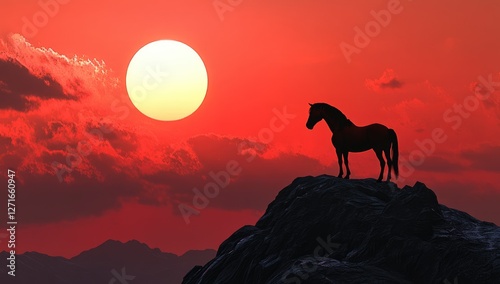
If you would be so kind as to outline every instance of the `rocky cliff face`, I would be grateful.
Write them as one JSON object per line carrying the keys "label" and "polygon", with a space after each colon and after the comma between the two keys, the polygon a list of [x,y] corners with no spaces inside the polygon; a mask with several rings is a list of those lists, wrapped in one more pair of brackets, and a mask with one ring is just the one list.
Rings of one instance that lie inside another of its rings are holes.
{"label": "rocky cliff face", "polygon": [[244,226],[221,244],[215,258],[202,267],[196,266],[185,276],[183,284],[204,283],[402,283],[500,283],[500,228],[494,224],[480,221],[465,213],[439,204],[434,192],[421,183],[399,189],[392,183],[377,183],[374,179],[356,180],[345,180],[327,176],[299,178],[281,191],[255,226]]}

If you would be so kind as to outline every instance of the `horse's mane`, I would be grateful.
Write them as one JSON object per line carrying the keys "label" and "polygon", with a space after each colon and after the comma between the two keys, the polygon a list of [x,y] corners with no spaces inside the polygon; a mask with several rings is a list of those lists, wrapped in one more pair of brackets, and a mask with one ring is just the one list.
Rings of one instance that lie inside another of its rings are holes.
{"label": "horse's mane", "polygon": [[334,118],[339,120],[339,125],[340,123],[341,127],[348,126],[352,126],[355,124],[350,120],[338,109],[326,103],[316,103],[319,107],[327,112],[332,114],[334,117]]}

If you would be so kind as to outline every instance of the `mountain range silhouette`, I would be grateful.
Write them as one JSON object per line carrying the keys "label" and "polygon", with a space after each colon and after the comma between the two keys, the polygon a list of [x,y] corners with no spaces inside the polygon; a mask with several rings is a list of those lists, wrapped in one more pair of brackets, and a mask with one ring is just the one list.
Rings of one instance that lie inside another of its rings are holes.
{"label": "mountain range silhouette", "polygon": [[[7,275],[7,265],[0,265],[0,283],[41,284],[74,284],[113,283],[117,284],[128,283],[132,284],[141,283],[148,283],[152,284],[161,283],[180,283],[183,277],[194,265],[204,264],[215,255],[215,250],[189,251],[180,256],[170,253],[163,252],[158,249],[152,249],[145,244],[134,240],[124,243],[113,240],[108,240],[97,247],[83,252],[72,258],[56,257],[34,252],[28,252],[16,256],[16,277]],[[1,263],[5,263],[8,253],[4,251],[0,253]]]}

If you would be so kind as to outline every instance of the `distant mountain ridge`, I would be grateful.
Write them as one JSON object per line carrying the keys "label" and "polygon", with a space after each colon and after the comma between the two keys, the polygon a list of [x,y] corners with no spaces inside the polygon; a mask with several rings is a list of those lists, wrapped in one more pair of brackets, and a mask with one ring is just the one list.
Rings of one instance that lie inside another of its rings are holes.
{"label": "distant mountain ridge", "polygon": [[135,240],[124,243],[113,240],[109,240],[94,248],[83,252],[73,258],[55,257],[33,252],[27,252],[16,257],[16,277],[8,276],[6,264],[7,252],[1,252],[0,283],[41,284],[72,284],[113,283],[117,284],[128,283],[133,284],[180,283],[183,277],[193,266],[203,264],[215,256],[215,250],[189,251],[180,256],[170,253],[163,252],[156,248],[152,249],[148,246]]}
{"label": "distant mountain ridge", "polygon": [[220,245],[216,257],[205,265],[193,268],[184,279],[183,284],[210,284],[214,283],[263,284],[287,283],[304,284],[343,283],[454,283],[500,283],[500,228],[492,223],[480,221],[466,213],[439,204],[435,193],[421,182],[400,189],[393,183],[377,182],[373,179],[349,180],[323,175],[316,177],[301,177],[280,191],[275,200],[270,203],[265,213],[254,226],[247,225],[239,229]]}

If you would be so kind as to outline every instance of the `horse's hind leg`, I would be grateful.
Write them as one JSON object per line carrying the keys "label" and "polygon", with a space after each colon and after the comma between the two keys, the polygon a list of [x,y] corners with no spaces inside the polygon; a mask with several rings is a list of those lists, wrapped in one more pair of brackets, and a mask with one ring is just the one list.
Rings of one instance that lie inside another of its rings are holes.
{"label": "horse's hind leg", "polygon": [[337,158],[338,158],[339,172],[338,177],[341,178],[343,174],[342,161],[342,151],[338,150],[336,150]]}
{"label": "horse's hind leg", "polygon": [[343,178],[348,179],[349,179],[350,175],[351,172],[350,172],[348,160],[348,151],[345,151],[343,154],[344,159],[344,163],[346,167],[346,172],[347,172],[345,177]]}
{"label": "horse's hind leg", "polygon": [[390,146],[384,149],[384,153],[387,161],[388,168],[387,181],[390,181],[391,179],[391,172],[393,165],[392,160],[390,156]]}
{"label": "horse's hind leg", "polygon": [[382,155],[382,150],[380,149],[374,149],[375,152],[378,159],[380,163],[381,170],[379,176],[377,180],[378,182],[382,181],[383,177],[383,174],[386,162],[385,164],[385,162]]}

